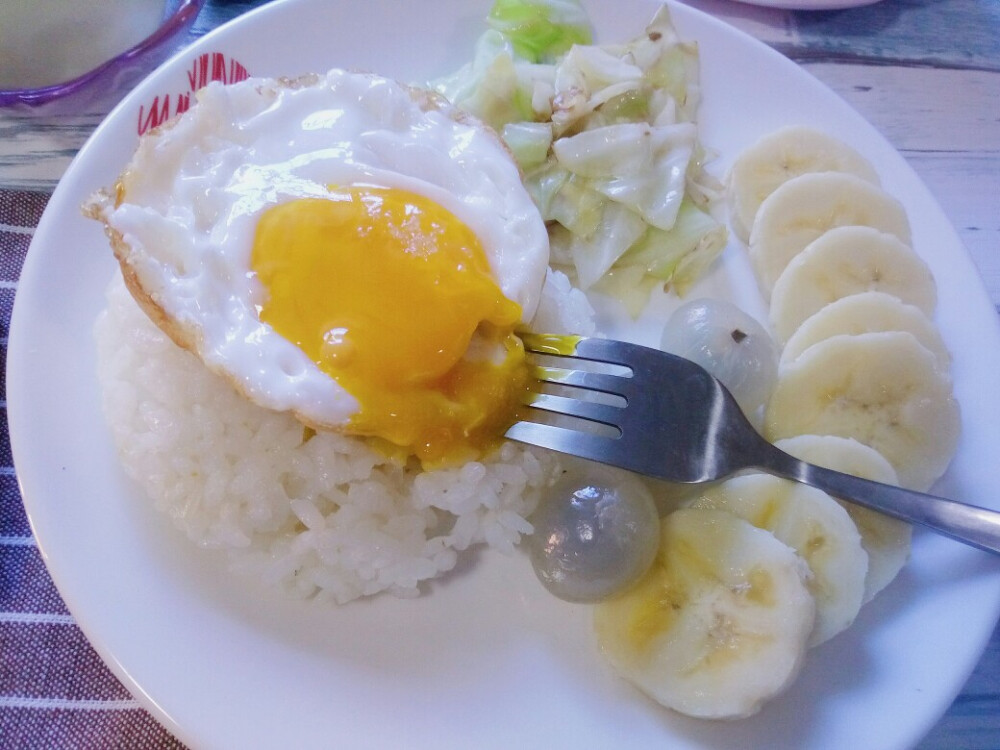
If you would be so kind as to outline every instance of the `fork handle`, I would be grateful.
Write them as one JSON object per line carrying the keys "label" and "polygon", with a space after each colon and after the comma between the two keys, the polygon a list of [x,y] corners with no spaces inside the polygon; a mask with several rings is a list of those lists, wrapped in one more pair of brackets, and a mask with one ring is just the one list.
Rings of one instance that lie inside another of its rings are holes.
{"label": "fork handle", "polygon": [[1000,554],[1000,512],[966,504],[936,496],[860,478],[800,461],[775,448],[775,453],[768,456],[766,468],[789,479],[813,486],[837,497],[908,522],[922,525],[953,539],[985,551]]}

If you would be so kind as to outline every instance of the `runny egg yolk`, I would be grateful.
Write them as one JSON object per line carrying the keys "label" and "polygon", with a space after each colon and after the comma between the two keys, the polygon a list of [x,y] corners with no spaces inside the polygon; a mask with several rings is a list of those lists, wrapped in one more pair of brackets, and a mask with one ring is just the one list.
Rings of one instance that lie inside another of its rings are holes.
{"label": "runny egg yolk", "polygon": [[350,433],[380,438],[420,458],[426,468],[472,460],[497,444],[511,422],[529,378],[523,348],[513,329],[521,318],[521,306],[505,297],[491,275],[487,258],[477,236],[448,210],[424,196],[396,189],[357,186],[332,190],[329,198],[303,198],[271,207],[259,218],[250,264],[268,294],[259,311],[260,319],[296,346],[359,401],[360,409],[346,428]]}

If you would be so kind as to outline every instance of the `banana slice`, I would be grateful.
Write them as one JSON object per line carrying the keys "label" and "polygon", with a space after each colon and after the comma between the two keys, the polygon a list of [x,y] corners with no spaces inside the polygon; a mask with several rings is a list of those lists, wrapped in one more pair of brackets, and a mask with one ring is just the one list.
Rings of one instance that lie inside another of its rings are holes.
{"label": "banana slice", "polygon": [[595,605],[594,621],[597,640],[617,672],[661,704],[688,715],[705,718],[736,718],[751,715],[767,700],[783,691],[798,674],[814,619],[815,604],[807,588],[808,566],[793,550],[768,533],[731,514],[714,510],[680,509],[662,520],[659,556],[648,574],[630,591]]}
{"label": "banana slice", "polygon": [[728,511],[773,534],[779,540],[796,550],[809,566],[812,573],[808,586],[816,601],[816,621],[807,645],[814,646],[826,641],[852,624],[863,602],[868,561],[858,530],[844,508],[826,493],[818,489],[766,474],[753,473],[734,477],[704,492],[690,507]]}
{"label": "banana slice", "polygon": [[784,341],[792,335],[802,322],[826,305],[843,297],[868,291],[882,291],[918,308],[928,316],[933,315],[936,302],[936,286],[932,274],[922,259],[908,246],[892,235],[866,226],[845,226],[832,229],[813,241],[791,260],[775,282],[771,294],[771,320],[778,338]]}
{"label": "banana slice", "polygon": [[927,316],[916,306],[902,302],[898,297],[883,292],[871,291],[847,296],[827,304],[805,320],[788,339],[782,351],[778,366],[785,367],[812,345],[836,335],[848,335],[884,331],[905,331],[914,335],[921,344],[935,355],[940,370],[946,374],[950,368],[951,357],[937,329]]}
{"label": "banana slice", "polygon": [[749,255],[762,290],[769,295],[774,284],[791,259],[822,234],[835,227],[852,225],[867,226],[892,234],[906,244],[910,244],[910,227],[904,208],[898,201],[878,187],[854,175],[832,172],[802,174],[786,182],[776,189],[760,206],[751,232]]}
{"label": "banana slice", "polygon": [[939,371],[935,357],[909,333],[896,331],[834,336],[809,348],[781,372],[765,413],[765,436],[772,441],[803,434],[830,434],[853,438],[877,450],[892,464],[903,487],[925,490],[944,472],[956,448],[960,425],[959,407],[952,395],[950,380]]}
{"label": "banana slice", "polygon": [[[908,560],[911,546],[912,527],[905,522],[848,502],[841,502],[861,535],[861,544],[868,555],[868,570],[865,580],[863,602],[868,602],[897,576]],[[852,439],[829,435],[802,435],[777,441],[775,446],[801,460],[823,467],[886,484],[898,484],[896,472],[885,458],[872,448]]]}
{"label": "banana slice", "polygon": [[802,174],[831,171],[853,174],[875,185],[880,185],[878,176],[871,164],[854,149],[829,135],[803,126],[790,126],[766,135],[739,155],[730,169],[727,181],[727,197],[731,227],[744,244],[748,242],[757,211],[763,201],[781,184]]}

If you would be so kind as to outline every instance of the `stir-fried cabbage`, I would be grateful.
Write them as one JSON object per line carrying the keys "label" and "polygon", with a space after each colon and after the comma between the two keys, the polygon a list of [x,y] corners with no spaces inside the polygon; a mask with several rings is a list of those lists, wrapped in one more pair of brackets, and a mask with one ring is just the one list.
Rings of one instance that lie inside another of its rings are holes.
{"label": "stir-fried cabbage", "polygon": [[635,315],[642,310],[653,287],[666,284],[681,295],[703,274],[726,245],[728,231],[708,211],[718,195],[718,185],[704,170],[705,152],[698,140],[695,116],[700,96],[697,46],[679,40],[665,5],[658,11],[641,36],[623,45],[591,45],[588,18],[577,0],[496,0],[487,20],[490,27],[478,41],[473,60],[451,76],[431,84],[456,105],[483,120],[500,133],[523,171],[524,182],[550,228],[553,264],[568,272],[582,289],[593,288],[620,297]]}
{"label": "stir-fried cabbage", "polygon": [[496,0],[487,18],[488,25],[508,38],[518,56],[530,62],[549,61],[567,51],[575,44],[589,44],[591,40],[590,24],[585,12],[576,0]]}

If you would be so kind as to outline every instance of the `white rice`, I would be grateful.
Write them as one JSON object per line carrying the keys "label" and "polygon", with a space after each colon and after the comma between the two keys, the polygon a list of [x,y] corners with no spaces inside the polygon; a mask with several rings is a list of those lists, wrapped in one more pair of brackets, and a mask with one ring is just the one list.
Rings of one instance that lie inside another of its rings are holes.
{"label": "white rice", "polygon": [[[179,349],[140,311],[117,274],[108,291],[108,306],[95,325],[104,410],[125,471],[160,509],[197,545],[228,550],[232,567],[303,598],[332,599],[339,603],[385,591],[400,597],[418,596],[421,583],[455,567],[458,553],[478,543],[508,552],[531,527],[526,520],[542,491],[560,470],[553,454],[508,443],[489,458],[452,469],[425,472],[390,461],[359,440],[327,432],[305,439],[304,426],[288,414],[268,411],[247,401],[188,352]],[[541,322],[552,332],[592,332],[592,312],[583,295],[560,276],[550,276],[543,297]]]}

